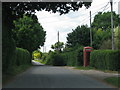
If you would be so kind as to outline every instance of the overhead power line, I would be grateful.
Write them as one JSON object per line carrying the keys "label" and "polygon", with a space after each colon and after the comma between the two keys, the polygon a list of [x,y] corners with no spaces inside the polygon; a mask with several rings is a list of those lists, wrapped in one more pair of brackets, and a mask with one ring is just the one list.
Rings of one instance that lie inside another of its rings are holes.
{"label": "overhead power line", "polygon": [[[109,7],[107,7],[109,4],[109,2],[106,5],[99,9],[98,11],[95,12],[91,15],[91,20],[94,17],[95,14],[99,12],[103,12],[111,7],[110,6]],[[85,22],[89,20],[90,16],[87,17],[87,18],[85,18],[84,20],[82,20],[82,24],[84,24]],[[102,11],[99,10],[102,10]],[[107,7],[107,8],[106,8]],[[103,9],[103,10],[102,9]]]}

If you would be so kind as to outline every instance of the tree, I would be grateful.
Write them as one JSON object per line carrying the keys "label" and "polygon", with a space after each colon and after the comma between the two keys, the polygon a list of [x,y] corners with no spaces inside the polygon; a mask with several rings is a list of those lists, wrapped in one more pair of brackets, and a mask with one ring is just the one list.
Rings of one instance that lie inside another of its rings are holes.
{"label": "tree", "polygon": [[[100,27],[102,30],[111,30],[111,12],[103,12],[105,13],[100,12],[96,15],[95,16],[92,24],[92,28],[95,28],[97,31]],[[115,27],[118,26],[119,15],[117,15],[114,11],[113,14],[113,19],[114,23],[113,21]]]}
{"label": "tree", "polygon": [[[115,49],[118,50],[120,49],[120,33],[118,29],[118,27],[114,29],[115,33],[114,31],[114,39]],[[112,49],[112,39],[110,38],[106,39],[108,40],[104,40],[104,38],[101,44],[100,49]]]}
{"label": "tree", "polygon": [[5,72],[6,71],[5,67],[6,66],[9,67],[7,63],[6,65],[6,61],[8,64],[10,60],[14,57],[15,49],[16,48],[15,43],[12,37],[12,32],[11,32],[14,27],[13,20],[16,20],[21,17],[26,13],[29,16],[34,16],[35,9],[36,10],[40,11],[42,10],[51,11],[55,13],[56,12],[60,12],[61,14],[69,12],[71,10],[76,11],[84,5],[88,8],[91,4],[91,2],[79,2],[81,3],[73,2],[59,2],[61,3],[56,2],[52,3],[53,2],[3,2],[2,5],[2,25],[3,23],[2,32],[2,48],[4,48],[4,50],[2,52],[2,58],[3,62],[1,62],[5,64],[5,66],[3,64],[3,68]]}
{"label": "tree", "polygon": [[[111,39],[111,32],[112,31],[108,30],[103,31],[100,27],[98,30],[94,29],[93,32],[94,32],[93,35],[93,48],[95,49],[99,49],[101,46],[102,44],[102,48],[103,47],[102,43],[103,45],[103,41],[105,46],[107,42],[108,44],[109,43],[109,39]],[[104,42],[105,41],[106,41],[106,43]]]}
{"label": "tree", "polygon": [[100,49],[112,49],[112,42],[109,38],[108,40],[104,40],[100,46]]}
{"label": "tree", "polygon": [[82,27],[79,26],[74,30],[70,33],[68,34],[67,41],[67,46],[69,47],[73,47],[77,45],[84,46],[89,46],[90,44],[90,30],[86,24],[86,26],[84,25],[80,26]]}
{"label": "tree", "polygon": [[116,27],[118,28],[115,28],[114,38],[115,44],[115,49],[120,49],[120,27]]}
{"label": "tree", "polygon": [[33,51],[32,55],[34,60],[42,58],[42,52],[41,52],[37,50]]}
{"label": "tree", "polygon": [[38,23],[36,19],[33,20],[32,18],[25,15],[24,14],[23,18],[17,19],[19,20],[14,21],[15,27],[16,28],[12,30],[13,32],[13,37],[16,42],[16,46],[22,48],[26,49],[31,53],[35,50],[40,46],[43,46],[44,45],[46,32],[44,31],[42,25],[41,27],[40,23]]}
{"label": "tree", "polygon": [[57,42],[53,45],[51,45],[51,48],[57,51],[61,51],[61,50],[63,47],[64,43],[62,42]]}
{"label": "tree", "polygon": [[[111,36],[112,36],[111,29],[111,12],[103,12],[105,13],[100,12],[96,15],[95,15],[92,25],[93,39],[93,48],[96,49],[100,49],[98,48],[102,49],[106,49],[104,48],[108,49],[106,48],[110,49],[110,45],[108,45],[107,44],[109,43],[110,44]],[[113,24],[114,22],[114,27],[117,27],[118,25],[119,16],[114,12],[113,13],[113,22],[114,20]],[[106,46],[104,46],[105,44]]]}

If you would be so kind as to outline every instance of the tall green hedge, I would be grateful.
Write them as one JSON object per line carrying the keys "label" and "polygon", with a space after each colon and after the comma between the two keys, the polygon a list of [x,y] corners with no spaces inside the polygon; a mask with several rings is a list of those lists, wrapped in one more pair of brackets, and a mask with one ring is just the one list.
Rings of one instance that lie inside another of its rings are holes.
{"label": "tall green hedge", "polygon": [[30,62],[30,54],[27,50],[20,48],[16,48],[16,65],[18,66],[26,64],[29,64]]}
{"label": "tall green hedge", "polygon": [[120,50],[113,50],[115,51],[111,50],[95,50],[91,52],[90,61],[90,66],[94,67],[98,69],[105,70],[116,70],[116,71],[120,70],[120,58],[119,60],[120,54]]}
{"label": "tall green hedge", "polygon": [[51,52],[48,56],[46,62],[46,64],[53,65],[58,65],[61,66],[59,65],[64,66],[62,65],[66,66],[64,65],[71,66],[78,66],[79,65],[80,66],[81,65],[82,67],[83,63],[83,47],[79,47],[81,48],[77,48],[77,49],[65,52],[58,53],[56,52]]}
{"label": "tall green hedge", "polygon": [[4,20],[5,18],[3,15],[3,20],[2,24],[3,22],[2,27],[2,71],[3,73],[7,73],[7,71],[11,71],[14,67],[13,66],[15,65],[13,65],[15,62],[15,52],[16,48],[14,39],[11,37],[11,30],[10,29]]}

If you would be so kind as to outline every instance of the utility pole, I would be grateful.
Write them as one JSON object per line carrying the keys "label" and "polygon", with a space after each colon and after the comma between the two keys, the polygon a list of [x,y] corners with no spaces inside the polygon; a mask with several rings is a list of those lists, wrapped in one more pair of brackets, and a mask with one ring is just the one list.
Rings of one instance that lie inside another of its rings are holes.
{"label": "utility pole", "polygon": [[58,43],[59,41],[59,30],[58,32]]}
{"label": "utility pole", "polygon": [[110,0],[111,10],[111,24],[112,36],[112,50],[114,50],[114,34],[113,21],[113,0]]}
{"label": "utility pole", "polygon": [[46,51],[46,45],[45,47],[45,53]]}
{"label": "utility pole", "polygon": [[[58,46],[59,46],[59,30],[58,32]],[[58,51],[59,51],[59,47],[58,47]]]}
{"label": "utility pole", "polygon": [[90,45],[92,48],[92,33],[91,22],[91,10],[90,12]]}
{"label": "utility pole", "polygon": [[44,52],[44,45],[43,47],[43,54]]}
{"label": "utility pole", "polygon": [[120,0],[118,3],[118,12],[119,16],[118,23],[118,34],[120,31]]}

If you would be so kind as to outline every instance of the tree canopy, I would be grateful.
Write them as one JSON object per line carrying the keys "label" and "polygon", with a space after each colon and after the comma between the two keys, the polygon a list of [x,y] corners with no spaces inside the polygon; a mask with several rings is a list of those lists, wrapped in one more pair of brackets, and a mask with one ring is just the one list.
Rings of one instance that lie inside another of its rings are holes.
{"label": "tree canopy", "polygon": [[43,46],[45,41],[45,37],[46,33],[43,28],[40,24],[41,23],[38,23],[34,18],[34,20],[30,17],[24,15],[23,18],[17,19],[19,20],[14,21],[15,27],[15,29],[13,29],[13,37],[16,42],[16,46],[22,48],[26,49],[31,52],[37,49],[38,48],[40,47],[38,46]]}
{"label": "tree canopy", "polygon": [[69,47],[73,47],[77,45],[77,44],[83,46],[89,46],[90,44],[90,28],[89,30],[88,26],[82,25],[81,27],[79,26],[74,30],[70,33],[68,34],[67,39],[67,46]]}
{"label": "tree canopy", "polygon": [[93,48],[95,49],[99,49],[105,40],[106,41],[110,42],[107,40],[111,39],[111,30],[104,30],[104,32],[101,28],[97,29],[99,30],[93,29]]}
{"label": "tree canopy", "polygon": [[91,3],[92,2],[4,2],[2,5],[3,11],[3,15],[5,15],[5,14],[7,15],[2,17],[6,17],[5,19],[10,22],[8,22],[9,27],[11,27],[12,28],[10,24],[12,24],[12,21],[20,17],[22,17],[22,15],[26,13],[27,15],[31,15],[35,13],[35,10],[39,11],[44,10],[49,12],[51,11],[53,13],[59,12],[60,14],[60,15],[68,13],[70,10],[76,11],[84,5],[86,8],[90,7]]}
{"label": "tree canopy", "polygon": [[57,51],[61,51],[61,50],[63,47],[64,43],[62,42],[57,42],[53,45],[51,45],[51,48]]}
{"label": "tree canopy", "polygon": [[[103,12],[105,13],[100,12],[96,15],[95,16],[92,24],[92,28],[95,28],[97,31],[100,27],[102,30],[111,30],[111,12]],[[117,27],[118,25],[119,15],[117,15],[114,11],[113,14],[113,22],[114,20],[113,24],[114,22],[114,27]]]}

